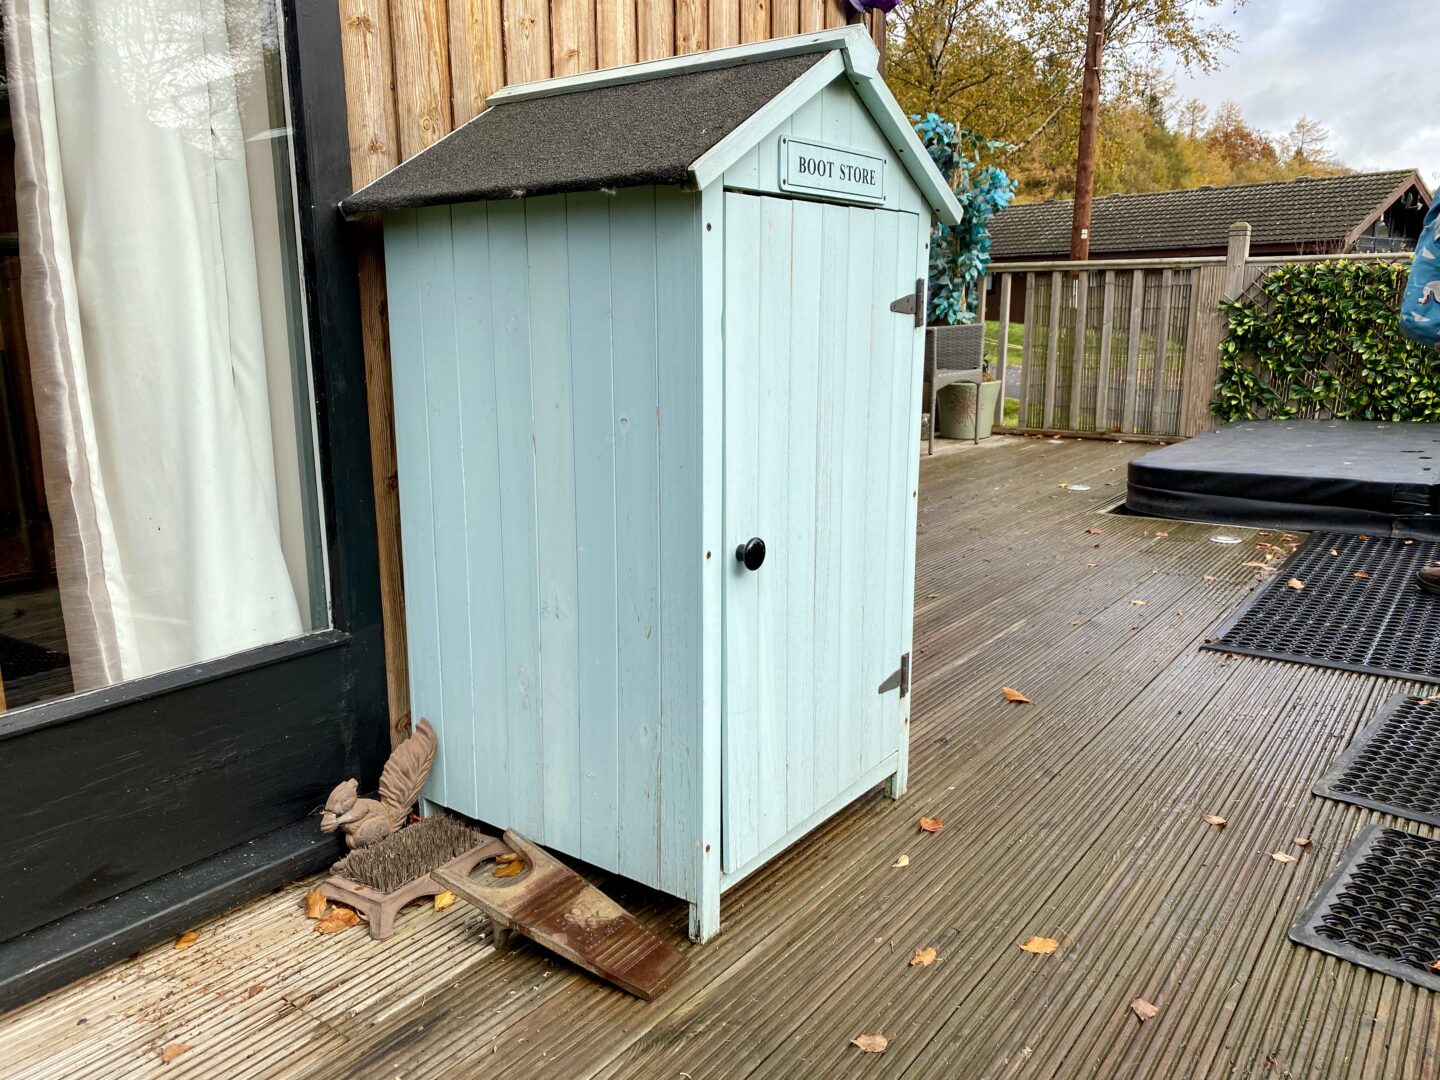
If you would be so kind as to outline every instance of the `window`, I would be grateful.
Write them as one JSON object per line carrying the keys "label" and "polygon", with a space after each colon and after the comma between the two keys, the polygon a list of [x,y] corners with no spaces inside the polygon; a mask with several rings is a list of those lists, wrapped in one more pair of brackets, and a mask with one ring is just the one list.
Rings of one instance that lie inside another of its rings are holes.
{"label": "window", "polygon": [[0,604],[0,679],[8,708],[218,658],[329,626],[310,373],[298,266],[292,159],[281,42],[274,0],[14,0],[6,4],[4,60],[9,129],[0,136]]}

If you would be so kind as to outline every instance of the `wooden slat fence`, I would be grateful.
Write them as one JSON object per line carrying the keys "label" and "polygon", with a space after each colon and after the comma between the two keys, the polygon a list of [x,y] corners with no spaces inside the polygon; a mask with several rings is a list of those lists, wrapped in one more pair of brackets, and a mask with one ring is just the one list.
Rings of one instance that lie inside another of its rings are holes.
{"label": "wooden slat fence", "polygon": [[[1224,257],[1187,260],[1056,262],[997,265],[990,270],[1001,299],[997,375],[1004,381],[1007,368],[1017,362],[1021,368],[1017,430],[1142,434],[1186,436],[1208,427],[1209,384],[1213,384],[1218,322],[1213,318],[1226,281]],[[1007,347],[1011,305],[1019,290],[1023,297],[1024,339],[1017,357]]]}
{"label": "wooden slat fence", "polygon": [[[1351,261],[1408,261],[1410,253],[1249,256],[1250,226],[1238,222],[1230,231],[1226,255],[1188,259],[1104,260],[996,264],[990,268],[991,293],[998,293],[999,334],[994,369],[1003,383],[1010,367],[1019,364],[1018,394],[1008,387],[997,407],[997,423],[1004,430],[1119,434],[1188,437],[1215,427],[1210,408],[1225,325],[1218,306],[1223,298],[1260,297],[1259,282],[1276,266],[1341,258]],[[1023,312],[1023,334],[1019,352],[1007,346],[1012,310]],[[1019,406],[1014,421],[1006,423],[1006,397]]]}

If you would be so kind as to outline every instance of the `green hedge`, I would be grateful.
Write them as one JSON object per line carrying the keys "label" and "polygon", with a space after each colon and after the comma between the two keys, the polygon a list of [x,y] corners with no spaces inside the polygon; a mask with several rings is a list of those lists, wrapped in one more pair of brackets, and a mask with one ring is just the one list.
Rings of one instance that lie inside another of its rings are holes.
{"label": "green hedge", "polygon": [[1229,333],[1221,344],[1213,411],[1222,421],[1261,418],[1328,418],[1395,421],[1440,419],[1440,350],[1414,342],[1401,334],[1398,321],[1399,301],[1409,268],[1404,262],[1359,262],[1341,260],[1278,266],[1260,281],[1260,299],[1221,302]]}

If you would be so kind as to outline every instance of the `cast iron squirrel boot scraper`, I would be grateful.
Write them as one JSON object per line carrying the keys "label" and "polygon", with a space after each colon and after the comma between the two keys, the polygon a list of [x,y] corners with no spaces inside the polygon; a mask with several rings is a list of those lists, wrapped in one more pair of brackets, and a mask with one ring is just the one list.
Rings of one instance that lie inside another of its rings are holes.
{"label": "cast iron squirrel boot scraper", "polygon": [[378,842],[404,826],[433,765],[436,752],[436,735],[428,720],[421,718],[410,737],[392,753],[382,771],[379,783],[379,799],[358,798],[358,780],[350,779],[337,786],[327,799],[320,823],[321,832],[329,833],[339,829],[344,832],[347,846],[352,850]]}

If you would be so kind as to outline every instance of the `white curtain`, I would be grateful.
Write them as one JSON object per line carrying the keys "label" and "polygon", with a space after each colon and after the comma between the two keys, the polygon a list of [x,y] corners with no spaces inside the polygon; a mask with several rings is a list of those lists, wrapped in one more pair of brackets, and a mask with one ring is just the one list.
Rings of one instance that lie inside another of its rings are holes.
{"label": "white curtain", "polygon": [[301,633],[303,624],[297,589],[283,552],[264,320],[237,82],[254,59],[254,29],[219,0],[4,0],[7,74],[15,139],[24,311],[62,600],[76,689],[87,689],[219,656]]}

